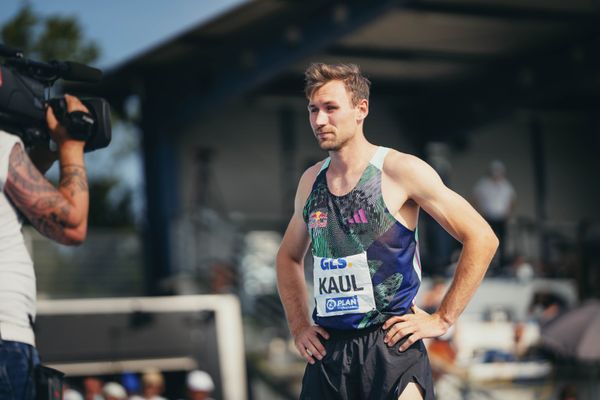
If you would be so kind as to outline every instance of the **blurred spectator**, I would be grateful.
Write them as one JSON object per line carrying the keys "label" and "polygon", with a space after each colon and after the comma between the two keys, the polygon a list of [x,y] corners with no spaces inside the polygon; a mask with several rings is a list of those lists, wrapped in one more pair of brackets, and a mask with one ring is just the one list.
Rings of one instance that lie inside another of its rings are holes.
{"label": "blurred spectator", "polygon": [[578,396],[577,395],[577,390],[575,386],[573,385],[565,385],[560,392],[558,400],[577,400]]}
{"label": "blurred spectator", "polygon": [[449,147],[446,143],[440,142],[428,142],[425,147],[425,158],[427,162],[438,174],[444,183],[448,186],[450,185],[450,179],[452,172],[452,166],[449,160]]}
{"label": "blurred spectator", "polygon": [[516,198],[516,193],[512,185],[505,176],[506,170],[504,164],[500,161],[496,160],[491,162],[488,170],[488,174],[480,179],[474,187],[473,192],[474,205],[491,226],[500,241],[498,253],[500,266],[506,266],[506,239],[507,223],[514,209]]}
{"label": "blurred spectator", "polygon": [[444,272],[444,276],[452,278],[455,275],[457,267],[461,252],[461,249],[455,249],[452,253],[450,258],[450,262],[445,268]]}
{"label": "blurred spectator", "polygon": [[103,400],[102,393],[103,382],[99,378],[93,377],[86,377],[83,382],[84,394],[84,400]]}
{"label": "blurred spectator", "polygon": [[523,339],[525,327],[524,323],[520,321],[516,321],[513,326],[513,339],[514,347],[513,352],[518,360],[526,353],[527,349],[523,344],[524,340]]}
{"label": "blurred spectator", "polygon": [[[424,226],[424,231],[425,247],[426,251],[424,255],[427,260],[428,270],[434,275],[444,274],[443,269],[450,263],[453,250],[457,247],[457,243],[447,231],[436,221],[426,213],[422,213],[421,219]],[[425,157],[426,161],[438,174],[446,186],[451,187],[450,180],[452,168],[449,158],[449,149],[447,144],[440,142],[429,142],[425,147]]]}
{"label": "blurred spectator", "polygon": [[188,400],[213,400],[210,396],[214,389],[214,385],[213,381],[211,377],[207,372],[199,370],[194,370],[189,373],[187,377],[187,386]]}
{"label": "blurred spectator", "polygon": [[124,387],[120,384],[116,382],[108,382],[103,386],[102,393],[104,397],[104,400],[125,400],[128,398],[127,393]]}
{"label": "blurred spectator", "polygon": [[440,277],[433,277],[431,285],[423,295],[420,307],[427,312],[431,314],[437,311],[446,292],[446,282],[444,278]]}
{"label": "blurred spectator", "polygon": [[500,305],[494,305],[485,308],[482,313],[482,317],[484,321],[493,322],[498,322],[502,323],[514,321],[514,314],[512,310],[508,307]]}
{"label": "blurred spectator", "polygon": [[531,281],[535,276],[535,272],[533,267],[530,263],[526,261],[525,257],[521,255],[514,256],[514,258],[510,266],[512,275],[516,278],[518,282],[523,283],[527,283]]}
{"label": "blurred spectator", "polygon": [[236,294],[236,274],[233,266],[225,262],[219,261],[211,265],[210,276],[210,287],[211,293],[218,294]]}
{"label": "blurred spectator", "polygon": [[155,369],[148,369],[143,373],[142,378],[142,398],[146,400],[167,400],[160,395],[164,392],[165,387],[164,378],[162,374],[159,370]]}
{"label": "blurred spectator", "polygon": [[555,293],[549,292],[539,291],[534,293],[532,300],[529,307],[529,314],[530,318],[539,324],[541,329],[553,321],[567,309],[567,303],[563,297]]}
{"label": "blurred spectator", "polygon": [[80,393],[76,390],[70,387],[69,386],[69,385],[65,383],[63,387],[63,400],[84,400],[84,399],[81,393]]}
{"label": "blurred spectator", "polygon": [[466,373],[465,370],[456,364],[457,350],[452,339],[452,336],[444,336],[444,338],[432,338],[425,341],[426,346],[429,357],[432,370],[432,377],[435,383],[445,374],[451,374],[457,376],[464,377]]}
{"label": "blurred spectator", "polygon": [[138,400],[142,398],[139,395],[141,387],[140,379],[137,374],[130,372],[124,372],[121,377],[121,384],[125,389],[129,397],[133,400]]}
{"label": "blurred spectator", "polygon": [[[454,325],[447,333],[440,337],[431,338],[425,341],[432,369],[432,377],[436,383],[442,375],[449,373],[456,375],[462,375],[463,371],[455,365],[457,353],[452,339],[455,329]],[[446,280],[441,277],[434,277],[432,281],[431,285],[423,295],[421,302],[420,308],[429,313],[437,311],[447,290]]]}
{"label": "blurred spectator", "polygon": [[512,352],[516,360],[520,362],[543,362],[548,361],[548,352],[541,347],[541,330],[538,324],[533,321],[518,321],[513,324],[513,345]]}

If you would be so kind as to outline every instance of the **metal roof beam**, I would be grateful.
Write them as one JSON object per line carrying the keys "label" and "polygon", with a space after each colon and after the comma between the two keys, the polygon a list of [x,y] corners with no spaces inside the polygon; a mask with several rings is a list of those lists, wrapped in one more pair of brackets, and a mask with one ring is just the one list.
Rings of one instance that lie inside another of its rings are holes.
{"label": "metal roof beam", "polygon": [[218,67],[212,79],[212,84],[200,93],[196,91],[187,95],[180,103],[171,105],[177,112],[180,120],[185,121],[192,117],[196,118],[199,110],[210,104],[211,108],[218,104],[240,95],[249,90],[269,81],[290,66],[313,54],[318,54],[344,35],[357,29],[395,6],[395,0],[366,2],[360,0],[341,2],[334,1],[297,4],[290,1],[291,8],[286,9],[286,13],[274,16],[271,21],[273,28],[264,25],[259,28],[262,32],[247,38],[247,41],[240,41],[239,46],[228,50],[227,57],[217,60]]}
{"label": "metal roof beam", "polygon": [[332,47],[327,50],[328,54],[335,56],[354,58],[368,58],[380,60],[399,61],[419,61],[446,62],[466,64],[480,64],[494,61],[497,57],[491,54],[462,53],[433,50],[397,49],[390,50],[367,47],[361,47],[337,45]]}
{"label": "metal roof beam", "polygon": [[[370,77],[373,81],[373,86],[372,90],[377,93],[378,98],[380,96],[393,97],[396,102],[404,98],[408,98],[423,91],[424,87],[429,88],[432,86],[423,83],[410,80],[389,79]],[[264,95],[279,96],[289,96],[295,93],[299,95],[303,96],[303,77],[299,74],[285,73],[272,81],[250,92],[250,96],[255,95],[260,96]]]}
{"label": "metal roof beam", "polygon": [[583,23],[587,24],[596,23],[600,20],[600,7],[594,12],[586,11],[537,7],[507,5],[484,2],[477,4],[473,3],[449,2],[416,0],[407,2],[398,0],[397,7],[416,11],[441,13],[477,17],[496,18],[510,20],[535,20],[543,22],[575,23]]}

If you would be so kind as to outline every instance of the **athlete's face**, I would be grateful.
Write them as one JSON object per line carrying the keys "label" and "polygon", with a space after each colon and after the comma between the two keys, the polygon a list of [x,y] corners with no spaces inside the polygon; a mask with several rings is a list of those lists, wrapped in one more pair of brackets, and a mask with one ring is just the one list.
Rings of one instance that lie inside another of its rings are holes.
{"label": "athlete's face", "polygon": [[351,96],[347,91],[343,82],[335,80],[327,83],[313,93],[308,105],[310,124],[321,149],[329,151],[336,151],[342,148],[344,144],[351,140],[362,127],[362,123],[368,112],[368,103],[366,99],[361,100],[355,107],[352,103]]}

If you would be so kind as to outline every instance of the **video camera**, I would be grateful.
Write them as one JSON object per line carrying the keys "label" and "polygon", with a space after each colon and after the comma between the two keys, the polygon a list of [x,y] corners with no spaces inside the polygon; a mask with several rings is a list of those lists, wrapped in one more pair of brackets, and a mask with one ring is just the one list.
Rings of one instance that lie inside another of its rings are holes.
{"label": "video camera", "polygon": [[106,100],[99,98],[80,98],[81,102],[88,108],[90,114],[79,112],[67,113],[65,98],[50,98],[50,88],[59,79],[83,82],[98,82],[103,75],[100,70],[79,63],[64,61],[39,62],[24,58],[22,52],[0,44],[0,55],[5,60],[0,66],[0,129],[19,136],[27,147],[40,143],[50,144],[51,138],[47,127],[45,114],[47,105],[51,105],[59,122],[66,127],[69,135],[75,139],[86,141],[84,151],[88,152],[108,146],[111,136],[110,108]]}

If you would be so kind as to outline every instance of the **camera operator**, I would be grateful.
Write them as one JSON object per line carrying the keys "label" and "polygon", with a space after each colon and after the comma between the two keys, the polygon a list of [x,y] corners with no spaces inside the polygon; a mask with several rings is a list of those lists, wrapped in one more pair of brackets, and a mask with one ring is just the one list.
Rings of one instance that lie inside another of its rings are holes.
{"label": "camera operator", "polygon": [[[46,149],[34,149],[28,154],[18,136],[0,130],[0,399],[35,399],[34,369],[39,363],[32,326],[35,318],[35,308],[36,290],[33,263],[26,249],[21,229],[22,215],[42,234],[57,242],[68,245],[79,245],[86,238],[89,198],[87,177],[84,162],[84,141],[75,140],[58,121],[52,108],[48,107],[46,111],[46,121],[52,138],[58,147],[56,153]],[[43,175],[57,158],[60,166],[60,180],[56,188]],[[89,113],[88,109],[76,97],[65,95],[68,113],[78,111]]]}

